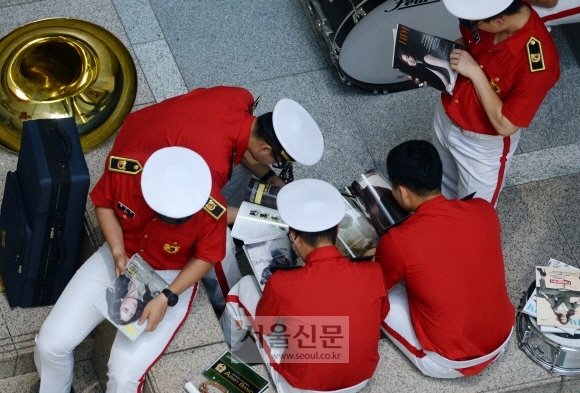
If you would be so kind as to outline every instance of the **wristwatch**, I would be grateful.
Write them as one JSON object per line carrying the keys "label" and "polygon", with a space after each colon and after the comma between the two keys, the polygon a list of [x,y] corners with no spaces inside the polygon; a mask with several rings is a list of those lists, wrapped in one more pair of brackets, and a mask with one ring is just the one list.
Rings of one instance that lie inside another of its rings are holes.
{"label": "wristwatch", "polygon": [[167,298],[168,306],[171,307],[175,306],[178,302],[178,296],[175,294],[170,290],[166,288],[162,292]]}

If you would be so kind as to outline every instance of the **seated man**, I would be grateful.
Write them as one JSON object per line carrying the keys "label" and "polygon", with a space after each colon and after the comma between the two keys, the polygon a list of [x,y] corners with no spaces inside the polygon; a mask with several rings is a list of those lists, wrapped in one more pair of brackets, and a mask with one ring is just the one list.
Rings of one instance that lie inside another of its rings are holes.
{"label": "seated man", "polygon": [[389,338],[425,375],[441,378],[454,378],[478,373],[496,358],[507,344],[514,322],[514,310],[507,293],[500,236],[500,223],[493,206],[487,201],[477,198],[465,201],[447,199],[441,194],[442,164],[435,147],[427,141],[407,141],[391,150],[387,158],[387,170],[395,198],[402,207],[415,213],[400,225],[392,228],[381,238],[376,250],[375,259],[381,265],[389,290],[390,311],[382,326]]}
{"label": "seated man", "polygon": [[[93,305],[96,299],[104,293],[116,276],[125,274],[125,266],[132,255],[138,252],[169,285],[146,305],[138,323],[148,322],[145,332],[134,342],[119,331],[113,344],[108,365],[107,392],[140,392],[147,372],[159,358],[188,315],[198,288],[197,282],[219,261],[226,255],[225,239],[226,225],[225,208],[219,208],[226,203],[212,180],[208,166],[196,152],[180,147],[170,147],[154,152],[133,152],[123,159],[112,157],[105,172],[90,194],[106,243],[81,266],[67,286],[43,324],[36,338],[34,358],[41,382],[40,393],[68,393],[71,389],[74,362],[73,350],[105,318]],[[119,167],[119,160],[125,160]]]}
{"label": "seated man", "polygon": [[274,272],[266,284],[262,295],[254,276],[245,276],[228,294],[226,309],[220,321],[232,349],[236,351],[247,334],[235,328],[248,319],[260,344],[259,349],[279,392],[293,392],[299,389],[323,391],[346,389],[340,392],[355,392],[361,389],[373,374],[379,360],[378,343],[380,336],[380,324],[388,312],[387,295],[379,266],[373,262],[356,263],[342,257],[335,245],[339,223],[345,215],[344,201],[337,189],[322,181],[313,179],[303,179],[289,184],[280,191],[277,202],[280,215],[290,228],[289,236],[298,254],[306,262],[305,266],[295,270]]}

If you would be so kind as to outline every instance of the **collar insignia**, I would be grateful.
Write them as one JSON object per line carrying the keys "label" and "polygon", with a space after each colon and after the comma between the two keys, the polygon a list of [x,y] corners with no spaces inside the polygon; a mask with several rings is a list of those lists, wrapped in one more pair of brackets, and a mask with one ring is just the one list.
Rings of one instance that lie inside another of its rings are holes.
{"label": "collar insignia", "polygon": [[138,160],[119,157],[114,156],[110,156],[109,161],[108,170],[110,171],[123,173],[128,174],[135,175],[142,171],[143,167]]}
{"label": "collar insignia", "polygon": [[204,210],[217,220],[221,218],[222,215],[226,212],[226,208],[222,205],[216,200],[212,197],[210,196],[206,204],[203,208]]}
{"label": "collar insignia", "polygon": [[526,45],[530,69],[530,72],[535,72],[545,70],[545,66],[542,52],[541,43],[539,40],[532,36],[529,40]]}

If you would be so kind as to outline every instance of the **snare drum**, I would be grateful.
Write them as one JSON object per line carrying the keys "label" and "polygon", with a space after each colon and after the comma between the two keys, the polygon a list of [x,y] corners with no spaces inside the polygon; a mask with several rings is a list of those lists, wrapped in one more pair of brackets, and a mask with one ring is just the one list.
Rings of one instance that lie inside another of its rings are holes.
{"label": "snare drum", "polygon": [[416,86],[413,82],[408,81],[406,75],[392,68],[394,41],[394,30],[399,23],[430,34],[452,40],[460,38],[459,24],[458,19],[448,12],[441,0],[422,0],[412,1],[390,0],[310,0],[310,8],[317,20],[317,24],[329,48],[332,60],[337,68],[342,81],[366,90],[383,93],[405,90]]}
{"label": "snare drum", "polygon": [[536,318],[530,316],[522,312],[523,307],[528,299],[536,288],[535,280],[528,289],[527,293],[523,293],[516,321],[516,331],[519,347],[534,361],[550,372],[560,375],[568,376],[580,374],[580,334],[573,335],[554,333],[542,333],[536,322]]}

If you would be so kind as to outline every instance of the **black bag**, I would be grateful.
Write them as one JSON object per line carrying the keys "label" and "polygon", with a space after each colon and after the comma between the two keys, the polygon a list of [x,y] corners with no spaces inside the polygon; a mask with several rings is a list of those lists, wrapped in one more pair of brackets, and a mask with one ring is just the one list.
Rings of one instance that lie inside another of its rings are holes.
{"label": "black bag", "polygon": [[90,179],[74,118],[28,121],[24,123],[21,146],[16,173],[8,173],[5,192],[0,213],[2,241],[0,253],[0,266],[10,306],[37,306],[54,304],[76,271],[79,246],[83,229],[83,222]]}

